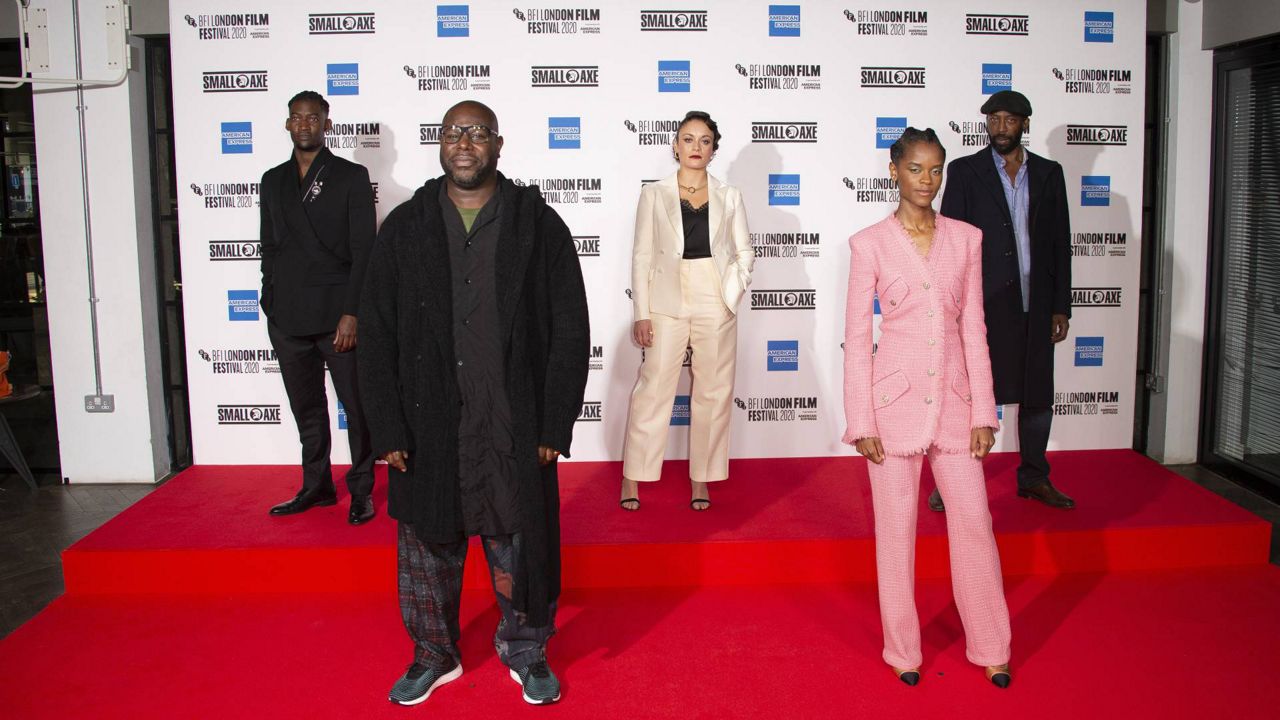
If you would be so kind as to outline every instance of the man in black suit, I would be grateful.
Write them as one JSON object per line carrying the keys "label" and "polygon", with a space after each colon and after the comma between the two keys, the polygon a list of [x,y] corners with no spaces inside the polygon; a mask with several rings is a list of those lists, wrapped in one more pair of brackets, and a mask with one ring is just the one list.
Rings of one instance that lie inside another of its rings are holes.
{"label": "man in black suit", "polygon": [[[1020,93],[1008,89],[992,95],[979,110],[986,116],[990,146],[950,162],[940,214],[973,224],[983,231],[982,267],[985,317],[996,399],[999,404],[1019,404],[1018,429],[1021,462],[1017,470],[1018,496],[1035,499],[1053,507],[1071,509],[1075,501],[1055,488],[1049,478],[1050,468],[1045,455],[1052,419],[1054,345],[1067,337],[1070,313],[1071,264],[1068,204],[1062,165],[1023,149],[1021,141],[1032,113],[1030,102]],[[932,510],[945,509],[937,489],[928,500]]]}
{"label": "man in black suit", "polygon": [[391,701],[409,706],[426,700],[434,689],[460,676],[459,605],[468,537],[480,535],[500,612],[494,645],[527,703],[546,704],[560,699],[560,684],[548,665],[544,648],[552,635],[560,586],[560,538],[557,458],[568,454],[587,379],[590,331],[584,282],[570,230],[536,187],[517,185],[496,170],[503,143],[494,111],[479,102],[464,101],[451,108],[442,119],[439,156],[444,175],[430,180],[388,216],[377,237],[364,290],[359,382],[367,399],[375,450],[389,463],[388,513],[398,521],[399,598],[404,623],[415,646],[413,662],[388,693]]}
{"label": "man in black suit", "polygon": [[303,486],[294,498],[271,508],[270,515],[287,515],[337,503],[330,462],[329,414],[325,386],[326,364],[346,414],[352,465],[346,477],[351,499],[348,521],[355,526],[375,517],[371,498],[374,458],[357,385],[356,354],[359,301],[365,271],[376,228],[373,194],[367,168],[333,155],[325,146],[324,137],[330,127],[328,102],[318,93],[306,90],[291,98],[286,126],[295,147],[288,161],[265,172],[261,184],[262,307],[267,317],[269,336],[278,358],[285,387],[302,443]]}

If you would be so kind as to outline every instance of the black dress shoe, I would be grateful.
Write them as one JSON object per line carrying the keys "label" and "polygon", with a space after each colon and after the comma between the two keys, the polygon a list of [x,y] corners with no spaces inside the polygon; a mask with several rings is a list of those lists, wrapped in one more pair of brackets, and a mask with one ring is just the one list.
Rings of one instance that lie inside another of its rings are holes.
{"label": "black dress shoe", "polygon": [[352,496],[348,518],[348,523],[354,526],[362,524],[370,520],[377,514],[372,502],[371,496],[365,495],[363,496]]}
{"label": "black dress shoe", "polygon": [[945,512],[945,507],[940,492],[936,487],[927,500],[927,505],[932,511],[939,512]]}
{"label": "black dress shoe", "polygon": [[313,507],[324,506],[331,506],[336,504],[336,495],[334,489],[330,488],[326,490],[319,489],[310,491],[306,490],[300,491],[293,499],[270,508],[269,514],[275,516],[289,515],[303,512]]}
{"label": "black dress shoe", "polygon": [[1019,488],[1017,492],[1018,497],[1038,500],[1051,507],[1062,509],[1072,509],[1076,506],[1073,499],[1056,489],[1047,479],[1044,483],[1027,489]]}

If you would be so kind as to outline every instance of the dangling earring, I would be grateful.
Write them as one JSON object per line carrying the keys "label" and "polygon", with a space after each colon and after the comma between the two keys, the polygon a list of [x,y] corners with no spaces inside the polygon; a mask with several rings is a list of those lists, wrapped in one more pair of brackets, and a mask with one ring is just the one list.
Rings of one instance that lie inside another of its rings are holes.
{"label": "dangling earring", "polygon": [[673,159],[678,162],[679,160],[678,152],[674,150],[673,151]]}

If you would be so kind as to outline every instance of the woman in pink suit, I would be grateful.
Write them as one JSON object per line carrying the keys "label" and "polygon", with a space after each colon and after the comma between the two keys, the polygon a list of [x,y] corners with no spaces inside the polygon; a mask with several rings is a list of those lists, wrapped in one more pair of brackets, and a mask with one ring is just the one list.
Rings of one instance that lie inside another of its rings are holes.
{"label": "woman in pink suit", "polygon": [[[891,149],[890,175],[899,184],[901,199],[894,214],[852,236],[845,334],[845,407],[847,427],[843,440],[868,459],[874,509],[879,599],[885,640],[883,658],[907,685],[916,685],[922,660],[919,622],[914,600],[914,553],[921,464],[926,455],[948,509],[947,521],[954,594],[966,635],[968,660],[985,668],[988,679],[1000,688],[1009,685],[1010,629],[997,550],[988,507],[982,461],[994,443],[994,431],[998,426],[983,311],[980,231],[974,226],[936,214],[931,205],[941,186],[946,153],[933,130],[907,129]],[[878,347],[872,343],[873,304],[877,295],[883,319]]]}

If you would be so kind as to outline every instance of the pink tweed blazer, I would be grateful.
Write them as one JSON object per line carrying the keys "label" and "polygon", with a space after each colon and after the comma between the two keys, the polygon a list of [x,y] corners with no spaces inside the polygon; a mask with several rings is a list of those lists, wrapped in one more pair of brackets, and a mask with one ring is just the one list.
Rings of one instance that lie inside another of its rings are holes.
{"label": "pink tweed blazer", "polygon": [[[850,237],[851,258],[846,313],[844,368],[844,399],[847,428],[842,441],[851,444],[862,438],[879,436],[886,454],[904,456],[924,453],[932,444],[945,452],[969,452],[971,428],[998,427],[983,307],[981,260],[982,231],[970,224],[937,215],[934,241],[928,257],[921,257],[894,214]],[[873,298],[878,295],[882,317],[878,347],[872,345]]]}

